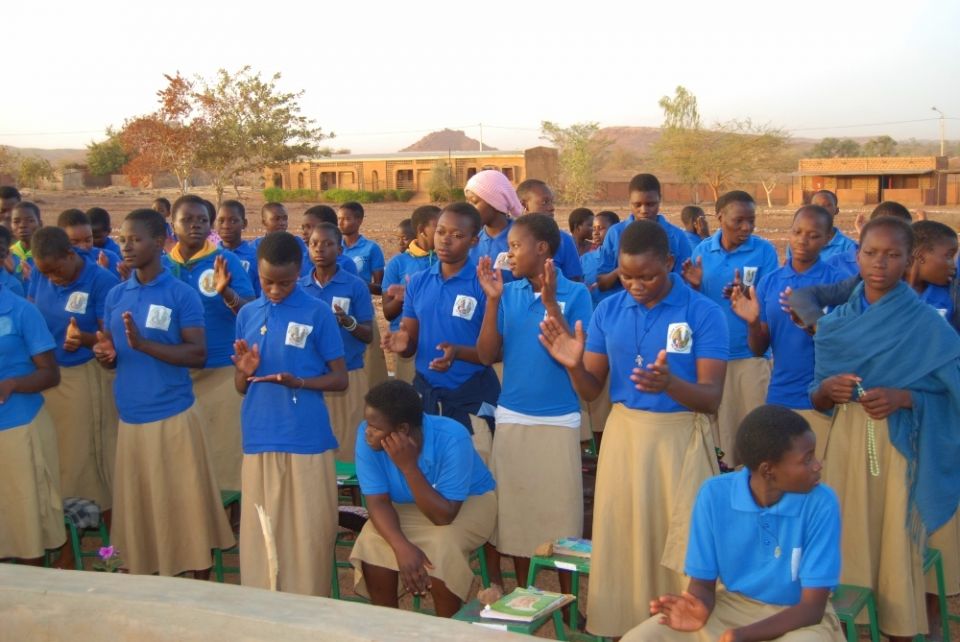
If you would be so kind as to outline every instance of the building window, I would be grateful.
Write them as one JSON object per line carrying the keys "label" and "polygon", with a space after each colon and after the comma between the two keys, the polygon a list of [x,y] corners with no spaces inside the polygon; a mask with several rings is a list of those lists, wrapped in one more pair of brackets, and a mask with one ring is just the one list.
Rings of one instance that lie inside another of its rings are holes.
{"label": "building window", "polygon": [[283,188],[283,181],[281,173],[273,173],[273,187],[278,188]]}
{"label": "building window", "polygon": [[478,172],[477,168],[473,167],[469,167],[466,171],[466,176],[467,180],[468,180],[474,176]]}
{"label": "building window", "polygon": [[374,170],[371,175],[372,191],[379,191],[379,182],[378,171]]}
{"label": "building window", "polygon": [[396,175],[396,187],[399,189],[415,189],[414,178],[414,171],[411,169],[405,169],[403,170],[397,170]]}
{"label": "building window", "polygon": [[320,172],[320,181],[321,191],[325,191],[329,189],[336,188],[337,184],[336,172]]}
{"label": "building window", "polygon": [[297,182],[297,188],[302,190],[305,186],[305,179],[303,171],[298,173]]}
{"label": "building window", "polygon": [[512,167],[503,167],[502,172],[506,177],[506,178],[512,182],[514,181],[514,172]]}

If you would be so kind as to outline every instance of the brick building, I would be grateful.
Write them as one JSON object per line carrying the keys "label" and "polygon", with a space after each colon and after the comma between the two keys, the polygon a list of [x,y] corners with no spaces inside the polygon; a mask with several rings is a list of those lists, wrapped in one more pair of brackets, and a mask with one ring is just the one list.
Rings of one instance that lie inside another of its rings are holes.
{"label": "brick building", "polygon": [[808,202],[813,193],[821,189],[834,190],[843,206],[874,205],[886,200],[893,200],[907,205],[922,206],[957,204],[958,190],[950,171],[947,157],[902,157],[801,159],[794,178],[791,199],[794,203]]}

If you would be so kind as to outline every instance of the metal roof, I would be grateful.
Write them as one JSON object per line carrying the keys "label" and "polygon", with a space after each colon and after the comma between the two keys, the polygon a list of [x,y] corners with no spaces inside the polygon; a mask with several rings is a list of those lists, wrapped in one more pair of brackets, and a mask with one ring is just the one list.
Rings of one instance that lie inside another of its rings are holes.
{"label": "metal roof", "polygon": [[508,156],[524,156],[524,150],[505,150],[503,151],[455,151],[405,152],[370,154],[346,154],[306,159],[301,162],[346,162],[380,160],[401,160],[463,158],[492,158]]}
{"label": "metal roof", "polygon": [[824,170],[818,171],[806,170],[797,172],[797,175],[804,176],[875,176],[898,175],[923,175],[935,173],[937,170],[932,168],[928,169],[896,169],[874,170],[857,169],[855,170]]}

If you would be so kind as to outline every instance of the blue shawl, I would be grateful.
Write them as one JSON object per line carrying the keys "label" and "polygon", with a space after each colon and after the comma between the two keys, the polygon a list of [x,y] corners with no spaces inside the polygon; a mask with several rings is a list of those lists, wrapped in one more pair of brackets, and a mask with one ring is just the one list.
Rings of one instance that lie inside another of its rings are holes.
{"label": "blue shawl", "polygon": [[890,442],[908,461],[908,526],[914,535],[933,533],[949,520],[957,510],[960,499],[960,348],[960,337],[934,309],[921,301],[907,284],[902,282],[892,291],[865,309],[862,297],[864,287],[862,281],[852,293],[848,301],[820,320],[814,340],[816,364],[811,393],[829,376],[848,372],[861,376],[863,389],[882,387],[910,390],[913,408],[899,410],[888,417]]}

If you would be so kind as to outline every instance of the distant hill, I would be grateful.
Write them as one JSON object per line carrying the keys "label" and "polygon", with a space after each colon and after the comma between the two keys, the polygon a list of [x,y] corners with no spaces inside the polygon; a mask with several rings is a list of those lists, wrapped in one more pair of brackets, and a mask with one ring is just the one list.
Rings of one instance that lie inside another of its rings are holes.
{"label": "distant hill", "polygon": [[67,148],[59,149],[19,148],[11,146],[4,146],[12,152],[27,157],[39,157],[48,160],[54,167],[68,163],[85,163],[87,153],[87,149],[71,149]]}
{"label": "distant hill", "polygon": [[[480,141],[469,137],[461,130],[444,129],[426,135],[414,144],[400,150],[400,152],[433,152],[456,151],[477,151],[480,147]],[[484,144],[483,151],[497,151],[497,148]]]}

